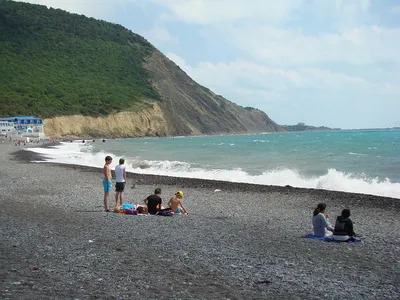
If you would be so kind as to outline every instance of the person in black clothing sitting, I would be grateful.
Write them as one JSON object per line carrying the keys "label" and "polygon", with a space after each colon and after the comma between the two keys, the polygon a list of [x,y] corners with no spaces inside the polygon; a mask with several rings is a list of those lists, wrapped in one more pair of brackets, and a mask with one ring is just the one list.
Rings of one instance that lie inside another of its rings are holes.
{"label": "person in black clothing sitting", "polygon": [[355,236],[355,234],[353,228],[353,223],[351,219],[349,218],[350,216],[350,210],[348,209],[343,209],[341,214],[342,215],[337,217],[336,223],[334,229],[332,238],[335,240],[340,241],[347,241],[353,237]]}
{"label": "person in black clothing sitting", "polygon": [[160,196],[161,194],[161,188],[156,188],[153,195],[148,196],[145,200],[144,198],[144,203],[146,204],[148,209],[148,213],[153,215],[157,213],[161,208],[162,200]]}

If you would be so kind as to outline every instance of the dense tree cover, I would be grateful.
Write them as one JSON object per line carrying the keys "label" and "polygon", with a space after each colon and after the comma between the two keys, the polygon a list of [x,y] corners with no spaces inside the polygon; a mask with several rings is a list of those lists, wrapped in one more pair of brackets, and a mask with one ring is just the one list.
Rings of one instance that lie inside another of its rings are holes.
{"label": "dense tree cover", "polygon": [[144,38],[119,25],[93,19],[44,6],[4,0],[0,0],[0,116],[23,115],[36,115],[44,117],[77,114],[97,116],[119,111],[136,110],[145,106],[147,99],[160,99],[159,93],[151,87],[148,75],[142,66],[144,59],[155,49]]}

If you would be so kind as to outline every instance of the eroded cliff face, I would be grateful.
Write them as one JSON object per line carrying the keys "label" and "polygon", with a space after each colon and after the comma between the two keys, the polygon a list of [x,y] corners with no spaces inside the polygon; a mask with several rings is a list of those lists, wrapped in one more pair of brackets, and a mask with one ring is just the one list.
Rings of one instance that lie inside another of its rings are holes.
{"label": "eroded cliff face", "polygon": [[199,135],[203,134],[246,133],[268,132],[285,131],[282,127],[275,123],[261,110],[244,108],[216,94],[192,80],[186,73],[159,51],[155,50],[144,62],[144,66],[150,77],[151,83],[161,96],[161,100],[147,99],[146,103],[152,108],[143,109],[137,112],[122,112],[104,117],[90,117],[78,115],[51,118],[44,121],[46,135],[52,137],[106,137],[104,138],[156,136]]}
{"label": "eroded cliff face", "polygon": [[168,124],[165,119],[163,111],[158,104],[154,103],[152,108],[143,110],[139,112],[123,112],[103,117],[90,117],[79,115],[57,117],[44,120],[45,136],[60,138],[67,137],[99,137],[110,138],[121,137],[125,138],[129,137],[152,136],[164,136],[168,135]]}

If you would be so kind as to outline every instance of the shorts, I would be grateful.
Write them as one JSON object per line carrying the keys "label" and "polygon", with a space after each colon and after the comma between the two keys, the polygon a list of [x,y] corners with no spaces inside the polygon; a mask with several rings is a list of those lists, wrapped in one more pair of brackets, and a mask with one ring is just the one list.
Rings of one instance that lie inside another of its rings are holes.
{"label": "shorts", "polygon": [[115,186],[116,190],[114,191],[119,192],[123,192],[125,187],[125,182],[116,182]]}
{"label": "shorts", "polygon": [[104,192],[110,192],[112,189],[112,181],[110,180],[106,180],[108,179],[104,178],[103,181]]}
{"label": "shorts", "polygon": [[174,212],[178,214],[181,213],[181,209],[179,207],[178,209],[174,211]]}

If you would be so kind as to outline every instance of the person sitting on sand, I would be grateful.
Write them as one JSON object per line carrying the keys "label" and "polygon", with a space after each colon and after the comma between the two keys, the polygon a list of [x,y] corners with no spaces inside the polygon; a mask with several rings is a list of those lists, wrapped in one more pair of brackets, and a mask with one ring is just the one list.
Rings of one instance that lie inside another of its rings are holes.
{"label": "person sitting on sand", "polygon": [[332,238],[335,240],[340,241],[347,241],[352,238],[355,234],[353,228],[353,223],[351,219],[349,218],[351,214],[349,209],[343,209],[340,216],[338,216],[335,225]]}
{"label": "person sitting on sand", "polygon": [[183,205],[182,201],[183,193],[182,191],[179,191],[169,200],[168,205],[173,212],[178,214],[181,213],[188,214],[188,212]]}
{"label": "person sitting on sand", "polygon": [[162,208],[161,203],[162,205],[162,200],[160,196],[161,194],[161,188],[156,188],[153,195],[148,196],[147,198],[142,201],[147,205],[147,207],[148,213],[153,215],[157,213]]}
{"label": "person sitting on sand", "polygon": [[333,228],[327,220],[328,216],[329,215],[325,214],[326,204],[324,203],[319,203],[315,209],[313,213],[312,224],[313,222],[314,235],[320,237],[324,237],[333,235],[332,234]]}
{"label": "person sitting on sand", "polygon": [[103,168],[103,172],[104,176],[103,180],[104,194],[104,209],[107,213],[108,212],[110,211],[109,206],[109,194],[112,189],[112,180],[111,169],[110,165],[112,162],[112,157],[110,156],[106,156],[105,159],[105,164]]}

